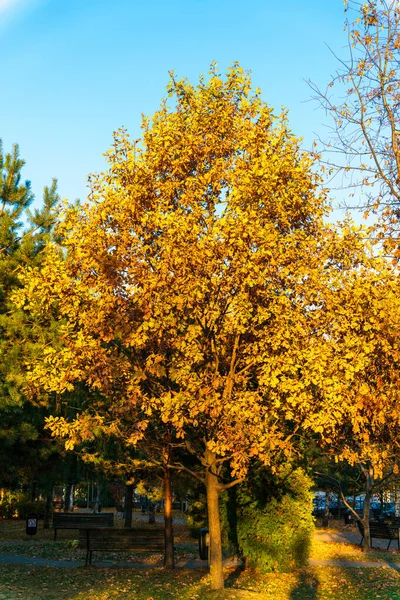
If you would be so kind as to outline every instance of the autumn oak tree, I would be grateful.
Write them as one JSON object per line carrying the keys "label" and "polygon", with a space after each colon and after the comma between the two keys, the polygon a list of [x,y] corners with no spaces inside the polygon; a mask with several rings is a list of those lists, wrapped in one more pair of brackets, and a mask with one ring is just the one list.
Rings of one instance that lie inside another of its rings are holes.
{"label": "autumn oak tree", "polygon": [[[391,481],[399,479],[400,401],[399,381],[400,373],[399,363],[400,353],[399,327],[400,319],[400,292],[397,268],[392,266],[388,261],[375,255],[377,250],[364,258],[364,264],[343,277],[341,273],[331,285],[334,292],[326,295],[326,316],[330,320],[324,324],[320,321],[320,341],[317,334],[313,338],[313,344],[319,348],[319,367],[313,370],[311,362],[305,371],[307,380],[314,386],[314,412],[304,424],[319,434],[323,446],[330,456],[338,462],[345,462],[358,468],[364,482],[365,497],[364,514],[362,518],[353,511],[356,519],[362,520],[365,529],[364,548],[368,549],[370,545],[369,530],[369,512],[372,495],[388,487]],[[329,393],[331,389],[335,390],[334,394]]]}
{"label": "autumn oak tree", "polygon": [[[336,303],[335,333],[331,330],[331,340],[335,340],[335,351],[328,362],[336,377],[342,377],[343,391],[338,390],[338,403],[331,410],[338,415],[331,442],[331,451],[341,458],[359,466],[365,476],[367,496],[364,524],[368,529],[368,505],[371,494],[396,474],[398,459],[399,418],[398,413],[398,302],[398,278],[400,199],[400,152],[399,148],[400,122],[400,4],[395,0],[368,0],[364,2],[344,0],[347,15],[348,48],[346,55],[338,57],[338,69],[325,91],[310,83],[316,98],[332,120],[331,135],[322,141],[325,162],[331,173],[342,177],[342,185],[350,189],[347,205],[364,209],[367,215],[372,212],[382,217],[373,227],[373,235],[383,240],[382,248],[395,259],[393,271],[386,262],[371,264],[337,287],[340,293],[331,296],[331,306]],[[349,369],[349,362],[354,363],[354,370]],[[369,536],[365,535],[365,543],[369,544]],[[348,305],[353,306],[353,313],[349,312]]]}
{"label": "autumn oak tree", "polygon": [[92,180],[92,193],[86,206],[67,209],[58,227],[66,248],[65,258],[50,244],[43,268],[27,270],[23,277],[25,287],[15,300],[34,316],[51,314],[59,322],[60,340],[47,346],[29,369],[30,393],[64,392],[83,382],[94,392],[90,405],[71,422],[55,418],[48,421],[55,434],[66,436],[68,447],[99,432],[115,436],[123,426],[126,444],[136,445],[157,422],[163,423],[198,461],[198,467],[189,470],[205,484],[207,495],[212,589],[223,588],[221,538],[218,499],[221,491],[242,481],[253,457],[274,468],[275,461],[291,451],[294,435],[313,405],[313,391],[301,372],[308,359],[308,350],[321,306],[319,289],[336,259],[328,260],[330,249],[341,243],[340,265],[350,265],[356,245],[351,234],[340,238],[322,222],[327,205],[312,158],[300,150],[299,140],[290,132],[285,112],[277,117],[251,86],[250,77],[236,64],[222,78],[214,65],[208,77],[195,86],[171,76],[167,98],[152,118],[143,118],[143,139],[132,142],[124,131],[118,131],[108,155],[109,170]]}

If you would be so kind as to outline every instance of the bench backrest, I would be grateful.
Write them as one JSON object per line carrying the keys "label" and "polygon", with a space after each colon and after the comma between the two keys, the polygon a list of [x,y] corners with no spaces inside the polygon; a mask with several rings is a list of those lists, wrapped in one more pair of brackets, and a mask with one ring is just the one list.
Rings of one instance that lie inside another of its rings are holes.
{"label": "bench backrest", "polygon": [[122,529],[111,529],[103,528],[101,529],[80,530],[80,547],[84,547],[88,550],[126,551],[147,552],[151,551],[156,552],[163,552],[165,547],[164,529],[154,528]]}
{"label": "bench backrest", "polygon": [[382,523],[370,523],[369,528],[370,526],[370,538],[398,539],[398,528],[392,527],[390,525]]}
{"label": "bench backrest", "polygon": [[53,516],[53,527],[58,528],[87,528],[112,527],[114,524],[114,513],[55,513]]}
{"label": "bench backrest", "polygon": [[[393,526],[385,523],[379,523],[369,522],[370,536],[371,538],[398,539],[398,527]],[[362,536],[364,536],[364,524],[357,520],[357,526]]]}

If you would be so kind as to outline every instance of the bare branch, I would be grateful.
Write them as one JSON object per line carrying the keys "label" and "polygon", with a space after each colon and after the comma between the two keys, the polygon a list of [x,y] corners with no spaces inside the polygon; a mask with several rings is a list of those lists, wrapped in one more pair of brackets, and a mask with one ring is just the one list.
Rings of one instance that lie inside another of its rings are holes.
{"label": "bare branch", "polygon": [[205,479],[200,476],[199,474],[183,465],[179,463],[175,463],[177,464],[168,464],[167,466],[172,469],[174,469],[180,471],[184,471],[186,472],[198,480],[205,485]]}
{"label": "bare branch", "polygon": [[222,491],[222,490],[226,490],[231,488],[245,481],[245,478],[238,478],[229,483],[225,484],[221,484],[221,483],[218,484],[218,488]]}

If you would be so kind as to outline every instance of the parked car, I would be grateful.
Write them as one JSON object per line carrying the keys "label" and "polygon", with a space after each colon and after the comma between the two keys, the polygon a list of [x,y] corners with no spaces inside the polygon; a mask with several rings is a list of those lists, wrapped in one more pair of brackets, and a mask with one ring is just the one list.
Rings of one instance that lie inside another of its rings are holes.
{"label": "parked car", "polygon": [[342,517],[344,513],[347,509],[344,503],[340,499],[340,502],[336,501],[333,501],[329,503],[329,513],[332,517],[337,518]]}
{"label": "parked car", "polygon": [[[379,520],[387,519],[391,519],[395,516],[396,510],[395,503],[389,502],[384,502],[383,505],[377,501],[372,501],[370,505],[370,519]],[[358,503],[355,510],[360,517],[363,517],[364,512],[364,508],[363,503]],[[346,509],[344,516],[351,513],[350,509]]]}
{"label": "parked car", "polygon": [[[328,512],[329,516],[335,518],[339,518],[339,512],[342,517],[346,508],[346,507],[343,501],[330,501],[328,505]],[[325,498],[313,498],[313,506],[312,515],[316,517],[323,517],[325,514],[326,502]]]}
{"label": "parked car", "polygon": [[371,517],[375,518],[379,518],[379,517],[387,519],[391,519],[395,516],[396,510],[395,503],[385,502],[382,504],[379,502],[371,502],[370,513]]}
{"label": "parked car", "polygon": [[313,498],[313,506],[312,515],[315,517],[323,517],[325,513],[325,509],[326,503],[325,498],[318,497],[314,497],[316,498]]}

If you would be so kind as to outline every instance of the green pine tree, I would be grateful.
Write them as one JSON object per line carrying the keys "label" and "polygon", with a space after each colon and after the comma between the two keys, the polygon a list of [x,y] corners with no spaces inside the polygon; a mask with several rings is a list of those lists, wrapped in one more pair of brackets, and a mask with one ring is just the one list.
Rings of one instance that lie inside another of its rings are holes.
{"label": "green pine tree", "polygon": [[33,266],[40,262],[40,254],[45,244],[51,237],[56,214],[56,207],[59,201],[57,190],[57,181],[53,179],[51,186],[44,189],[42,208],[29,209],[34,199],[30,181],[22,181],[22,172],[25,162],[19,157],[19,147],[15,144],[11,153],[4,153],[0,142],[0,360],[0,407],[21,401],[19,390],[23,371],[22,359],[28,348],[29,335],[19,313],[10,304],[10,294],[18,284],[18,269],[23,266]]}
{"label": "green pine tree", "polygon": [[31,471],[32,479],[45,470],[43,462],[46,456],[54,457],[55,445],[48,435],[43,433],[44,409],[40,407],[34,407],[28,404],[22,392],[26,359],[34,349],[32,330],[36,325],[26,321],[26,317],[9,302],[11,294],[19,284],[18,272],[21,267],[39,265],[41,258],[41,252],[45,244],[52,239],[57,207],[59,201],[56,179],[44,190],[42,207],[29,210],[34,200],[30,182],[22,180],[22,172],[26,162],[20,158],[18,145],[14,145],[11,153],[4,153],[0,140],[0,461],[3,466],[0,472],[0,487],[26,482],[27,470]]}

